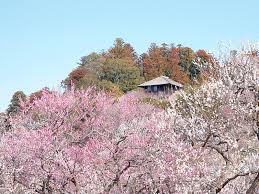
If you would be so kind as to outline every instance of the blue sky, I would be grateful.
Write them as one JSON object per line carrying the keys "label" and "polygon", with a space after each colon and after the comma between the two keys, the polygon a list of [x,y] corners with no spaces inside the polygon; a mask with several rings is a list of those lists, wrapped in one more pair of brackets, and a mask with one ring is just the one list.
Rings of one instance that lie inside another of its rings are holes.
{"label": "blue sky", "polygon": [[120,37],[131,43],[139,54],[146,51],[151,42],[182,44],[196,49],[203,48],[210,51],[216,49],[219,41],[223,41],[237,43],[248,40],[255,41],[259,39],[259,0],[217,0],[213,1],[205,0],[158,0],[131,0],[125,1],[119,0],[15,0],[0,0],[0,111],[5,111],[13,93],[18,90],[23,90],[27,95],[46,86],[53,88],[58,88],[62,79],[75,67],[80,57],[92,51],[100,51],[108,48],[112,45],[115,38]]}

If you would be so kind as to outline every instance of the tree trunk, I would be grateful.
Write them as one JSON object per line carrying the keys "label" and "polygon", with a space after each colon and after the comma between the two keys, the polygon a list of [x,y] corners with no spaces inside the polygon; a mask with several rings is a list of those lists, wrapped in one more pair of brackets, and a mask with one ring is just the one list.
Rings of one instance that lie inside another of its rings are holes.
{"label": "tree trunk", "polygon": [[249,189],[247,190],[246,194],[259,194],[259,173],[258,173],[251,185]]}

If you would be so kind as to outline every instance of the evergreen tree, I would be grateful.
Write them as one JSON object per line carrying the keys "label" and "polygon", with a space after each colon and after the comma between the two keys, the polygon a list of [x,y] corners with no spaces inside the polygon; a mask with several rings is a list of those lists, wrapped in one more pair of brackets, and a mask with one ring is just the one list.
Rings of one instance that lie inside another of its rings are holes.
{"label": "evergreen tree", "polygon": [[14,114],[20,111],[20,102],[21,100],[25,100],[26,98],[26,96],[22,91],[18,91],[14,93],[12,97],[11,102],[9,105],[7,110],[6,111],[8,115]]}

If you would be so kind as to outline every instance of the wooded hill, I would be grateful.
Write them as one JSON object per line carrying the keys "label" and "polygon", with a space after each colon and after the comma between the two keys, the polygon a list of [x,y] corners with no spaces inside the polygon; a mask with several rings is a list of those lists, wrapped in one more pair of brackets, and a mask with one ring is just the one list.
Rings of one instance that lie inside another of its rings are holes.
{"label": "wooded hill", "polygon": [[[140,55],[138,55],[130,43],[125,43],[122,39],[118,38],[110,49],[99,53],[93,52],[86,56],[81,57],[77,67],[69,73],[69,75],[61,83],[65,89],[70,89],[73,84],[78,89],[85,89],[91,86],[95,86],[97,90],[104,90],[112,95],[119,96],[129,91],[136,89],[139,84],[143,82],[154,78],[163,75],[167,76],[176,81],[186,85],[200,84],[206,80],[215,72],[213,71],[216,61],[212,55],[203,50],[194,51],[193,49],[181,45],[167,44],[164,43],[159,45],[152,43],[148,49],[148,51]],[[27,97],[21,90],[14,93],[7,111],[8,114],[18,112],[20,107],[19,104],[20,99],[24,99]],[[44,89],[34,92],[29,96],[30,102],[41,97],[43,90],[47,90],[47,88],[42,88]]]}
{"label": "wooded hill", "polygon": [[214,64],[214,57],[210,54],[203,50],[194,51],[193,49],[181,45],[167,44],[164,43],[159,45],[152,43],[148,49],[148,51],[140,55],[137,54],[130,43],[125,43],[122,39],[118,38],[115,41],[113,46],[106,51],[99,53],[94,52],[81,58],[78,67],[72,71],[62,83],[63,87],[68,88],[73,84],[78,88],[86,88],[89,86],[94,85],[98,88],[114,93],[119,94],[135,89],[141,82],[149,80],[162,75],[167,76],[174,80],[183,84],[193,84],[203,82],[212,73],[211,69],[211,64]]}

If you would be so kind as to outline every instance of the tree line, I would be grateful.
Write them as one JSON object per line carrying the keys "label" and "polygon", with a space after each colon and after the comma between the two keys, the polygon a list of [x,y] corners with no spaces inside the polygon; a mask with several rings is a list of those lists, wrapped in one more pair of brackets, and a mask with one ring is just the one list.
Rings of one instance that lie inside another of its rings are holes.
{"label": "tree line", "polygon": [[203,50],[194,51],[193,49],[181,45],[167,44],[164,43],[160,46],[154,43],[151,44],[147,52],[138,56],[134,49],[130,43],[126,43],[118,37],[111,48],[106,51],[99,53],[94,52],[86,56],[82,57],[77,68],[72,71],[62,83],[65,88],[70,88],[72,83],[78,88],[85,88],[90,85],[94,85],[109,92],[122,93],[135,89],[141,82],[150,80],[156,77],[163,75],[167,76],[174,80],[183,84],[192,84],[199,83],[205,80],[208,75],[212,73],[208,65],[214,63],[215,61],[214,57],[210,54]]}
{"label": "tree line", "polygon": [[[160,46],[154,43],[151,44],[147,52],[140,55],[138,55],[130,43],[125,43],[122,38],[118,38],[114,41],[114,45],[107,50],[99,53],[93,52],[88,55],[81,57],[77,67],[69,73],[69,75],[62,81],[61,85],[66,89],[71,89],[72,85],[78,89],[85,89],[92,85],[98,90],[103,90],[115,96],[119,96],[129,91],[136,89],[138,85],[145,81],[147,81],[159,76],[164,75],[180,83],[189,85],[200,84],[212,76],[215,72],[213,68],[217,63],[213,55],[201,49],[195,52],[193,49],[181,45],[167,44],[163,43]],[[6,113],[9,114],[19,112],[19,100],[24,100],[26,96],[23,91],[18,91],[14,93]],[[29,95],[30,101],[32,101],[41,97],[43,88]]]}

